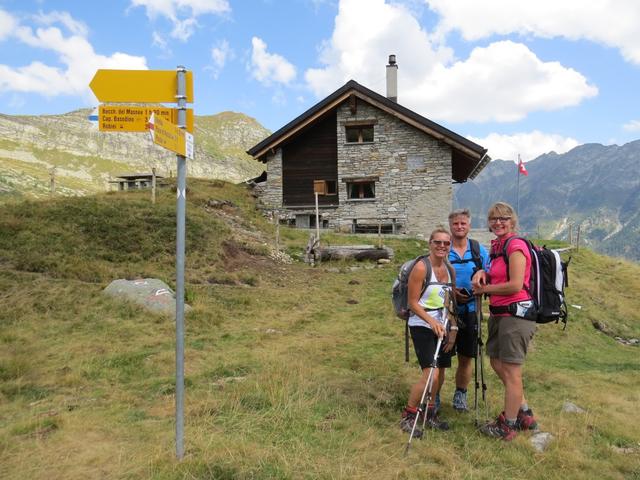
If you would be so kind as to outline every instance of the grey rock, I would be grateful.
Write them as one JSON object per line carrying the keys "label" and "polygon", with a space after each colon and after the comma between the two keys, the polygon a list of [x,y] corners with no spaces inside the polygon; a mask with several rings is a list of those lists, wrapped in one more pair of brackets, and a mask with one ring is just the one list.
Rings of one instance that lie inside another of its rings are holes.
{"label": "grey rock", "polygon": [[[107,295],[125,300],[131,301],[153,312],[167,314],[175,314],[176,308],[175,292],[165,283],[158,279],[146,278],[144,279],[130,280],[122,279],[114,280],[104,289],[103,293]],[[191,311],[191,307],[185,303],[185,312]]]}
{"label": "grey rock", "polygon": [[637,453],[640,449],[639,447],[619,447],[614,445],[610,447],[615,453],[627,455],[628,454],[633,454]]}
{"label": "grey rock", "polygon": [[554,439],[553,435],[547,432],[540,432],[535,434],[531,437],[530,442],[537,452],[543,452],[547,449],[549,445]]}
{"label": "grey rock", "polygon": [[570,402],[565,402],[563,405],[562,410],[563,412],[574,413],[586,413],[586,411],[580,407]]}

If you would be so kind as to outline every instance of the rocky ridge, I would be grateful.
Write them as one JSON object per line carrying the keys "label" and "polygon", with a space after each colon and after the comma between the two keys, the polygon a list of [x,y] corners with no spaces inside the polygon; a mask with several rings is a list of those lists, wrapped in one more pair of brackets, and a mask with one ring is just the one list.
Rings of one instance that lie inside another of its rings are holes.
{"label": "rocky ridge", "polygon": [[[150,172],[155,166],[159,175],[170,176],[175,173],[175,155],[153,144],[146,133],[107,133],[98,131],[97,126],[88,120],[89,108],[60,115],[26,116],[0,115],[0,198],[39,197],[49,194],[51,171],[55,172],[57,194],[78,195],[107,190],[111,179],[122,173]],[[216,115],[195,117],[195,159],[187,163],[188,176],[239,182],[259,175],[264,167],[245,153],[247,149],[271,133],[254,119],[240,113],[223,112]]]}

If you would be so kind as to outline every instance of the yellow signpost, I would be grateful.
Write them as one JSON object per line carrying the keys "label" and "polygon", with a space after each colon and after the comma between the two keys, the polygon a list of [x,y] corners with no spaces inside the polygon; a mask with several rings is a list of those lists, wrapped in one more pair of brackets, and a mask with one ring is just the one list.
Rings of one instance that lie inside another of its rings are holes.
{"label": "yellow signpost", "polygon": [[[145,132],[149,130],[148,121],[152,114],[155,114],[155,118],[161,118],[175,124],[178,124],[178,112],[176,108],[160,107],[152,107],[128,105],[100,105],[99,108],[98,120],[99,130],[105,132]],[[186,130],[193,134],[194,122],[194,118],[193,109],[187,109],[186,114],[187,120]]]}
{"label": "yellow signpost", "polygon": [[166,120],[159,116],[152,115],[149,121],[150,129],[154,143],[164,148],[191,159],[193,159],[193,135],[192,135],[171,122]]}
{"label": "yellow signpost", "polygon": [[[96,72],[89,86],[100,102],[140,103],[153,103],[176,102],[177,79],[175,70],[109,70],[101,69]],[[193,103],[193,76],[191,71],[185,71],[186,102]]]}
{"label": "yellow signpost", "polygon": [[186,108],[187,103],[193,103],[193,74],[180,65],[175,71],[141,70],[98,70],[90,84],[91,89],[100,102],[113,103],[176,103],[178,108],[150,107],[131,105],[101,105],[99,111],[99,127],[102,132],[132,132],[149,130],[155,144],[177,153],[177,163],[176,244],[176,387],[175,394],[176,416],[176,456],[181,460],[184,455],[184,300],[185,295],[184,280],[186,229],[186,158],[194,160],[194,138],[192,134],[177,126],[177,123],[193,132],[193,111]]}

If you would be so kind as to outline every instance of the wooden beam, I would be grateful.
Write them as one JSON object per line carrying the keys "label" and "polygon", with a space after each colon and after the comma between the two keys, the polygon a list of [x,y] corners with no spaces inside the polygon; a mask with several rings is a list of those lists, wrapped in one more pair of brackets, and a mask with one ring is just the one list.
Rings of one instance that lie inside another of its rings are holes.
{"label": "wooden beam", "polygon": [[357,113],[357,100],[355,95],[353,94],[351,94],[349,98],[349,105],[351,114],[354,115]]}

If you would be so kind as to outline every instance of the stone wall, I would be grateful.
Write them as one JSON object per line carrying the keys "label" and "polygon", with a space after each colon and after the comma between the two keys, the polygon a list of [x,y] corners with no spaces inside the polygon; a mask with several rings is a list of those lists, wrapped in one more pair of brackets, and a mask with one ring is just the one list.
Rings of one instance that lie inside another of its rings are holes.
{"label": "stone wall", "polygon": [[267,170],[267,179],[261,192],[260,193],[260,200],[264,208],[268,210],[277,210],[282,209],[283,198],[282,193],[282,188],[283,184],[282,177],[282,151],[279,147],[275,153],[276,154],[269,154],[267,158],[266,168]]}
{"label": "stone wall", "polygon": [[[340,207],[320,210],[323,220],[329,220],[329,226],[344,231],[350,231],[354,218],[360,223],[375,225],[379,220],[388,224],[395,220],[401,232],[428,236],[431,230],[440,224],[446,225],[452,197],[451,163],[452,153],[450,147],[389,114],[359,99],[356,113],[352,114],[347,102],[337,108],[338,191]],[[280,149],[268,157],[268,178],[260,199],[267,209],[282,209],[282,153]],[[345,126],[348,122],[369,122],[374,123],[374,141],[367,143],[346,143]],[[346,179],[367,178],[375,179],[375,199],[348,199]],[[289,213],[314,213],[312,208]]]}

